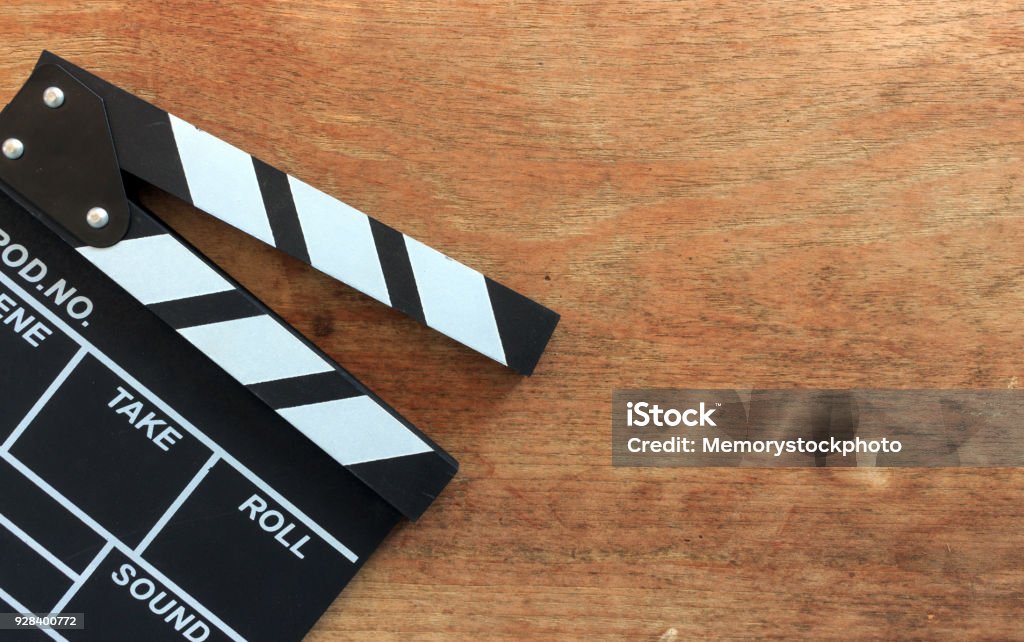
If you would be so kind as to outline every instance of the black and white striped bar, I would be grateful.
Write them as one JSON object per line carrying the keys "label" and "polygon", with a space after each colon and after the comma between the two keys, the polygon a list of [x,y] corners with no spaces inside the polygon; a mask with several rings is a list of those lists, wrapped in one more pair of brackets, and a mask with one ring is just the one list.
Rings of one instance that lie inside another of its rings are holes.
{"label": "black and white striped bar", "polygon": [[453,459],[276,315],[141,208],[131,204],[132,218],[128,236],[111,248],[78,247],[81,254],[249,390],[407,517],[414,519],[420,516],[455,474],[457,467]]}
{"label": "black and white striped bar", "polygon": [[188,202],[222,220],[505,365],[523,374],[532,374],[559,320],[558,314],[474,270],[368,216],[338,200],[47,52],[43,54],[39,64],[57,64],[100,95],[106,102],[116,149],[122,169]]}

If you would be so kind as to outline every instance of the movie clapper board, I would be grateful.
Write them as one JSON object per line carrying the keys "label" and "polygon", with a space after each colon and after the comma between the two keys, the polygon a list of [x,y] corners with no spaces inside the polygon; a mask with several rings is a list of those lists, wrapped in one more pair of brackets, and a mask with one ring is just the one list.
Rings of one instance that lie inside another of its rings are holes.
{"label": "movie clapper board", "polygon": [[32,76],[0,118],[0,360],[0,611],[83,614],[82,627],[0,630],[0,639],[113,640],[297,640],[303,637],[397,522],[420,517],[458,468],[449,455],[139,204],[131,189],[138,182],[153,184],[521,372],[532,372],[557,322],[557,314],[221,141],[46,52]]}

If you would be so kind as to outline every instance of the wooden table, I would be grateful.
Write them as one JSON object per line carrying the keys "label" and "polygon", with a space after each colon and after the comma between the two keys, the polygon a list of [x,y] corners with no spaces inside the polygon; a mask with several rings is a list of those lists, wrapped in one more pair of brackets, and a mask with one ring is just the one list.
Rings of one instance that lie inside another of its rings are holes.
{"label": "wooden table", "polygon": [[614,387],[1016,387],[1022,371],[1024,288],[1024,16],[1019,3],[924,0],[902,3],[515,1],[229,3],[6,0],[0,8],[0,101],[10,99],[45,46],[551,306],[564,318],[536,375],[525,380],[308,268],[155,192],[146,197],[171,223],[459,459],[462,472],[421,522],[400,527],[313,631],[310,640],[417,639],[786,637],[929,638],[1022,637],[1024,475],[1014,470],[621,470],[611,467],[610,406]]}

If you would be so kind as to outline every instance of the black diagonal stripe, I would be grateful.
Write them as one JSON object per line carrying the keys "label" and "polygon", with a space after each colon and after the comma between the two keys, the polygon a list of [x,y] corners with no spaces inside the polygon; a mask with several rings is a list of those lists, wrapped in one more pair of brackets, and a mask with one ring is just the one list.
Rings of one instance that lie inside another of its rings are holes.
{"label": "black diagonal stripe", "polygon": [[206,324],[259,316],[264,313],[237,288],[228,291],[153,304],[148,307],[162,320],[175,329],[182,329]]}
{"label": "black diagonal stripe", "polygon": [[128,231],[122,240],[130,240],[167,234],[167,229],[157,222],[152,215],[147,214],[139,205],[130,200],[129,203],[129,210],[131,214],[131,219]]}
{"label": "black diagonal stripe", "polygon": [[420,322],[426,323],[412,268],[402,233],[370,217],[370,225],[392,306]]}
{"label": "black diagonal stripe", "polygon": [[287,408],[358,396],[362,394],[337,372],[327,372],[255,384],[247,386],[255,395],[274,409]]}
{"label": "black diagonal stripe", "polygon": [[253,163],[263,200],[275,241],[275,247],[288,254],[308,264],[310,260],[308,252],[286,174],[253,156]]}
{"label": "black diagonal stripe", "polygon": [[536,366],[560,318],[557,313],[494,281],[485,277],[486,284],[493,309],[497,326],[505,354],[507,365],[522,374],[530,375]]}
{"label": "black diagonal stripe", "polygon": [[390,502],[412,521],[420,517],[445,487],[458,470],[458,465],[452,458],[437,457],[437,453],[423,453],[351,465],[347,468],[363,481],[373,488],[379,488],[386,492]]}

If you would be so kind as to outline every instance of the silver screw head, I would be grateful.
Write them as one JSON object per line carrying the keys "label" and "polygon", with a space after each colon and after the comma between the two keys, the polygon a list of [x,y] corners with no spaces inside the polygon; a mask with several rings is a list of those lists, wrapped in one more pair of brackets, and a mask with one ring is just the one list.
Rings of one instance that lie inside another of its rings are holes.
{"label": "silver screw head", "polygon": [[109,214],[104,208],[98,207],[93,207],[86,213],[86,220],[90,227],[97,229],[105,227],[109,222]]}
{"label": "silver screw head", "polygon": [[52,86],[44,90],[43,97],[43,101],[48,107],[56,109],[63,105],[65,100],[64,92],[58,87]]}
{"label": "silver screw head", "polygon": [[9,159],[14,160],[21,158],[24,153],[24,144],[19,140],[15,138],[7,138],[2,144],[2,152],[5,157]]}

